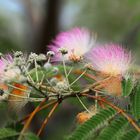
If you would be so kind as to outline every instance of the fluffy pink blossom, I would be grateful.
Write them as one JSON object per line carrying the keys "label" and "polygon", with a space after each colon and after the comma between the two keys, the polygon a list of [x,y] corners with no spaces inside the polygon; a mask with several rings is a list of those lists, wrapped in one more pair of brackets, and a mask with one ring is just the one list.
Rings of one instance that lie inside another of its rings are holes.
{"label": "fluffy pink blossom", "polygon": [[106,74],[109,74],[114,76],[119,75],[124,75],[127,71],[130,65],[131,61],[131,53],[127,51],[127,50],[116,44],[107,44],[103,45],[98,45],[97,47],[93,48],[89,54],[87,54],[87,59],[90,60],[93,66],[96,70]]}
{"label": "fluffy pink blossom", "polygon": [[54,39],[51,45],[49,45],[49,48],[50,50],[55,52],[55,60],[57,61],[61,61],[62,59],[62,54],[60,53],[60,49],[65,49],[69,52],[64,56],[65,60],[78,60],[82,58],[84,54],[88,52],[94,45],[95,44],[95,40],[87,29],[81,28],[74,28],[66,32],[59,33],[55,40]]}
{"label": "fluffy pink blossom", "polygon": [[13,65],[13,61],[14,61],[11,55],[9,54],[7,55],[6,55],[0,59],[0,81],[4,81],[9,80],[16,77],[18,75],[20,75],[20,71],[19,68],[18,68],[14,66]]}
{"label": "fluffy pink blossom", "polygon": [[7,66],[8,65],[12,63],[13,61],[13,60],[12,56],[8,54],[8,55],[5,56],[5,59],[3,56],[0,60],[0,75],[2,75],[4,73]]}

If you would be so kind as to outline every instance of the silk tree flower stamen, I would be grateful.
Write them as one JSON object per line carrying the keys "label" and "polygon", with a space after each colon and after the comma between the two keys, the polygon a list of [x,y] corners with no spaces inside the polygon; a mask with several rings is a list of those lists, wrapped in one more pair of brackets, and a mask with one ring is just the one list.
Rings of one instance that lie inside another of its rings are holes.
{"label": "silk tree flower stamen", "polygon": [[52,44],[48,46],[51,51],[55,52],[54,62],[55,61],[61,61],[62,59],[62,55],[60,50],[65,49],[67,50],[67,52],[64,57],[65,60],[80,61],[87,52],[94,46],[95,42],[95,40],[91,34],[87,29],[81,28],[74,28],[66,32],[62,32],[57,35],[55,40],[53,40]]}
{"label": "silk tree flower stamen", "polygon": [[96,70],[101,71],[103,73],[112,75],[116,76],[117,75],[124,75],[129,68],[131,61],[131,53],[126,50],[120,46],[115,44],[108,44],[101,46],[101,45],[94,48],[92,50],[87,56],[87,57],[90,61]]}

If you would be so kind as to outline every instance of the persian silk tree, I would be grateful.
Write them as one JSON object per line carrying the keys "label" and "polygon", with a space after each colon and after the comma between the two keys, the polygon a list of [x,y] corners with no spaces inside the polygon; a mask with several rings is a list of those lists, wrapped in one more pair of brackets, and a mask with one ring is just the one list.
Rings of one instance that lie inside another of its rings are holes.
{"label": "persian silk tree", "polygon": [[[52,116],[53,114],[55,117],[55,111],[64,100],[68,101],[71,97],[75,103],[79,102],[82,108],[82,112],[77,112],[77,114],[73,120],[74,121],[76,117],[77,124],[76,129],[71,132],[67,137],[65,135],[64,139],[73,140],[97,140],[108,140],[112,139],[123,140],[135,140],[140,138],[140,125],[139,121],[140,117],[140,87],[138,75],[140,70],[132,71],[133,64],[132,63],[131,52],[127,50],[122,46],[118,44],[109,43],[107,44],[100,44],[96,42],[95,35],[91,33],[88,29],[82,28],[75,28],[68,31],[59,33],[48,47],[49,51],[44,54],[34,54],[36,53],[25,54],[19,51],[1,55],[0,62],[0,98],[1,104],[6,103],[9,111],[19,115],[29,102],[35,103],[35,109],[21,118],[16,117],[16,124],[15,121],[5,124],[5,128],[0,128],[0,139],[16,139],[20,140],[29,139],[42,139],[41,136]],[[42,110],[46,111],[47,115],[40,126],[36,133],[31,133],[29,128],[32,121],[36,114]],[[13,122],[16,127],[12,127]]]}

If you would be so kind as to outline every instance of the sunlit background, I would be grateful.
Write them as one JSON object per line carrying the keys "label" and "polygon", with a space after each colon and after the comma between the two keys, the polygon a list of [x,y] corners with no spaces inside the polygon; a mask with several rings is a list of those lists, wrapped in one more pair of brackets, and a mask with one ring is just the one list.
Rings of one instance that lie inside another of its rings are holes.
{"label": "sunlit background", "polygon": [[[0,0],[0,52],[7,52],[17,50],[22,50],[25,52],[33,51],[37,53],[45,53],[47,49],[47,46],[56,35],[57,33],[77,26],[89,28],[92,31],[97,34],[97,42],[114,42],[122,44],[127,48],[131,49],[137,59],[138,63],[140,63],[139,57],[140,53],[140,0]],[[48,135],[48,139],[53,140],[62,140],[64,136],[68,134],[73,128],[70,127],[73,123],[73,127],[75,123],[74,117],[77,111],[82,109],[76,108],[73,102],[71,103],[64,103],[60,113],[56,114],[49,126],[51,126],[46,128],[46,133],[44,133],[44,140],[47,134]],[[38,117],[37,119],[39,122],[35,125],[41,125],[38,123],[43,119]],[[75,110],[73,114],[71,114],[71,110]],[[33,126],[38,127],[40,126]]]}

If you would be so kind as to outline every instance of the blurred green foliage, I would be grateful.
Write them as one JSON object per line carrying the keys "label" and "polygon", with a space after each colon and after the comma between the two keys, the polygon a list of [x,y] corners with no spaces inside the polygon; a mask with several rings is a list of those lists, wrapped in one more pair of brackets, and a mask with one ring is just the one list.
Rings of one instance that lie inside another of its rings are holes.
{"label": "blurred green foliage", "polygon": [[13,39],[12,33],[9,33],[9,27],[7,27],[7,24],[8,22],[4,17],[0,16],[0,51],[2,52],[6,52],[14,50],[18,48],[18,46],[16,40]]}
{"label": "blurred green foliage", "polygon": [[133,30],[136,26],[140,24],[139,22],[140,20],[140,1],[138,0],[94,0],[93,1],[89,0],[88,0],[83,7],[83,8],[78,17],[76,22],[79,26],[82,25],[83,25],[92,29],[98,34],[100,39],[103,40],[107,40],[118,41],[123,40],[126,35]]}

